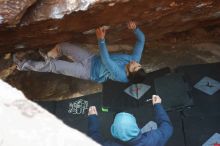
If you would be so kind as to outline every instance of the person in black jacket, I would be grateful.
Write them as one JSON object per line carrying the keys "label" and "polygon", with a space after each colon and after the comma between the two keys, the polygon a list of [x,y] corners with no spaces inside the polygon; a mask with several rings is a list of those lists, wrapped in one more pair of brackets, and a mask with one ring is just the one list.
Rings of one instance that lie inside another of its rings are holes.
{"label": "person in black jacket", "polygon": [[170,120],[166,112],[162,106],[161,103],[161,99],[158,95],[153,95],[152,98],[152,102],[155,112],[155,121],[157,124],[158,128],[144,133],[142,133],[137,124],[134,116],[128,113],[122,112],[117,114],[111,127],[111,133],[112,135],[115,139],[115,141],[105,140],[102,136],[100,132],[100,125],[98,117],[98,114],[95,106],[91,106],[89,109],[88,116],[88,135],[94,140],[102,145],[107,146],[122,146],[126,145],[135,146],[164,146],[169,138],[170,138],[173,132],[173,128]]}

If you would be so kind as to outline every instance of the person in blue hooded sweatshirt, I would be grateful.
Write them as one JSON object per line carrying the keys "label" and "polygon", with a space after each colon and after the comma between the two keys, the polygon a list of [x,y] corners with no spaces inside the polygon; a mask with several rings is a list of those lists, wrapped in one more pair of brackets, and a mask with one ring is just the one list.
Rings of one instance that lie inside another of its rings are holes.
{"label": "person in blue hooded sweatshirt", "polygon": [[[17,66],[17,70],[26,71],[30,70],[40,72],[50,72],[74,77],[82,79],[96,81],[94,82],[102,83],[109,79],[121,82],[126,82],[130,81],[135,82],[140,82],[144,79],[145,73],[140,64],[139,64],[144,47],[145,37],[142,31],[137,27],[135,22],[131,21],[127,24],[127,28],[133,31],[137,39],[136,43],[133,49],[133,54],[121,54],[123,53],[115,54],[109,54],[108,50],[106,46],[105,38],[106,30],[102,27],[96,29],[96,36],[97,36],[100,54],[95,54],[82,47],[78,45],[65,42],[58,44],[51,50],[46,54],[39,52],[42,57],[46,60],[40,61],[28,60],[19,58],[19,54],[13,54],[13,60]],[[66,56],[73,61],[66,61],[57,59],[62,56]]]}
{"label": "person in blue hooded sweatshirt", "polygon": [[170,120],[166,112],[163,108],[161,104],[161,99],[158,95],[153,95],[152,98],[152,103],[154,108],[155,114],[155,121],[157,124],[157,129],[151,130],[147,132],[143,133],[141,131],[136,122],[136,120],[134,116],[128,113],[123,112],[119,113],[115,116],[114,121],[112,125],[110,130],[112,135],[115,139],[114,141],[106,140],[103,138],[100,132],[100,125],[98,117],[98,114],[95,106],[91,106],[89,109],[88,114],[88,136],[89,136],[94,140],[104,146],[127,146],[125,145],[134,146],[164,146],[173,133],[173,128]]}

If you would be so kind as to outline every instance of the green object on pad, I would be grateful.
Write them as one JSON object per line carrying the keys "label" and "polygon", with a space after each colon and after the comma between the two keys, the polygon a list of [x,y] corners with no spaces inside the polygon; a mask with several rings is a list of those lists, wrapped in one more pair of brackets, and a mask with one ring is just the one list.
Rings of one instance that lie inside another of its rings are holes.
{"label": "green object on pad", "polygon": [[108,108],[101,107],[103,108],[101,109],[103,113],[104,112],[108,112],[109,111]]}

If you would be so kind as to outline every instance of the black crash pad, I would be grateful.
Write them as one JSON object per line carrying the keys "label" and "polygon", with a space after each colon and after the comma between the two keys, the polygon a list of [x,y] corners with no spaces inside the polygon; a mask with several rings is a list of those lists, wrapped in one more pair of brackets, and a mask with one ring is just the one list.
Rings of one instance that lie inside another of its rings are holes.
{"label": "black crash pad", "polygon": [[[111,139],[112,137],[110,133],[110,127],[113,121],[115,114],[115,112],[110,111],[106,112],[102,112],[102,93],[95,93],[97,94],[88,95],[81,97],[78,98],[65,100],[57,102],[56,109],[56,116],[60,119],[66,124],[71,127],[76,129],[86,134],[88,129],[88,118],[87,120],[88,108],[91,106],[96,106],[100,121],[102,123],[101,126],[101,132],[103,136],[108,138]],[[77,103],[80,102],[88,102],[87,107],[84,111],[83,113],[82,110],[79,110],[78,114],[74,114],[69,111],[70,109],[74,109],[69,105],[72,104]]]}
{"label": "black crash pad", "polygon": [[211,78],[215,80],[220,81],[220,63],[215,63],[211,64],[203,64],[197,65],[183,66],[176,69],[176,72],[181,73],[185,76],[184,77],[185,81],[189,83],[191,87],[191,91],[190,92],[193,98],[194,104],[195,106],[199,107],[202,112],[207,115],[220,116],[220,94],[220,90],[219,90],[215,93],[213,95],[209,95],[193,87],[193,86],[199,82],[202,78],[207,77]]}
{"label": "black crash pad", "polygon": [[151,88],[138,100],[125,93],[124,90],[131,86],[133,84],[131,83],[122,83],[110,80],[104,83],[103,86],[103,106],[106,107],[113,109],[121,110],[126,108],[137,107],[147,104],[145,103],[146,99],[152,98],[151,97],[154,93],[155,95],[154,83],[154,79],[156,78],[164,75],[170,73],[170,69],[169,68],[165,68],[160,70],[152,72],[147,74],[144,81],[142,82],[143,84],[151,86]]}
{"label": "black crash pad", "polygon": [[180,74],[173,73],[168,75],[160,77],[156,79],[155,80],[155,86],[156,94],[160,96],[161,97],[163,102],[162,103],[165,109],[168,110],[178,109],[183,108],[187,106],[191,106],[193,103],[192,98],[190,97],[188,84],[186,82],[185,83],[181,74]]}
{"label": "black crash pad", "polygon": [[186,138],[186,146],[200,146],[206,142],[212,135],[216,133],[220,133],[220,117],[187,117],[185,118],[184,119],[184,130]]}
{"label": "black crash pad", "polygon": [[79,98],[69,99],[57,102],[56,107],[56,111],[55,115],[65,123],[71,127],[79,130],[82,132],[86,133],[87,131],[87,123],[88,125],[87,116],[89,106],[96,106],[98,111],[99,112],[100,112],[102,99],[102,94],[100,93],[95,93],[97,94],[93,94],[89,95],[80,97]]}
{"label": "black crash pad", "polygon": [[168,141],[166,145],[167,146],[185,146],[184,134],[183,129],[182,118],[183,118],[180,112],[176,111],[171,111],[173,112],[168,112],[168,114],[172,123],[173,127],[173,134],[169,140]]}
{"label": "black crash pad", "polygon": [[53,114],[55,114],[56,110],[56,101],[33,101],[48,111]]}

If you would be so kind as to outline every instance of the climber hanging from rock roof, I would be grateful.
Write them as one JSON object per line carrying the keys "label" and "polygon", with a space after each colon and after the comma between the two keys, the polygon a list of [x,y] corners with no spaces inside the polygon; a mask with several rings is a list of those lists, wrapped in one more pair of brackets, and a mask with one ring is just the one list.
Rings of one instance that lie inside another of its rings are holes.
{"label": "climber hanging from rock roof", "polygon": [[[39,53],[44,57],[45,61],[21,60],[18,58],[16,54],[13,55],[13,59],[17,66],[17,70],[26,71],[30,70],[38,72],[50,72],[58,74],[61,74],[78,78],[82,79],[95,81],[99,83],[104,82],[109,79],[116,81],[123,82],[140,82],[144,79],[145,73],[140,64],[139,64],[144,47],[145,37],[143,33],[136,25],[135,21],[130,21],[127,25],[128,29],[133,31],[137,39],[136,43],[134,47],[132,55],[124,54],[109,54],[108,50],[106,46],[105,39],[106,30],[101,27],[96,29],[96,36],[97,36],[100,53],[99,55],[94,54],[83,48],[77,45],[69,43],[62,43],[58,44],[51,50],[47,54]],[[57,58],[63,55],[68,56],[72,58],[75,62],[70,62],[62,60],[58,60]]]}

